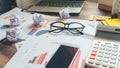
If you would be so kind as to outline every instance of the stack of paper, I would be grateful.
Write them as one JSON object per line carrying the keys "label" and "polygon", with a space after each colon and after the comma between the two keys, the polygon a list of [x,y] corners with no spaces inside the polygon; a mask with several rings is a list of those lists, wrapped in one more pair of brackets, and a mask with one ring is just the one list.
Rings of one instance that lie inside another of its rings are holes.
{"label": "stack of paper", "polygon": [[[20,66],[20,68],[44,68],[44,67],[48,62],[49,60],[53,55],[58,48],[61,43],[68,43],[73,44],[72,46],[80,48],[80,55],[76,56],[76,59],[79,59],[79,61],[74,60],[73,67],[76,66],[78,66],[78,68],[83,68],[84,66],[84,61],[86,57],[90,47],[90,45],[92,41],[96,31],[97,23],[98,22],[92,22],[84,20],[70,19],[63,20],[63,22],[68,23],[73,22],[77,22],[82,24],[86,27],[83,30],[84,35],[80,35],[78,36],[63,34],[65,35],[59,34],[61,35],[51,35],[53,34],[46,32],[51,29],[49,24],[53,22],[58,21],[58,17],[56,17],[44,15],[45,17],[45,21],[43,25],[39,28],[31,27],[33,23],[32,16],[33,15],[25,12],[20,12],[22,11],[18,8],[16,8],[11,11],[7,13],[6,13],[1,16],[0,17],[3,22],[2,24],[4,24],[5,21],[7,26],[8,24],[9,26],[9,19],[7,20],[2,18],[7,17],[9,18],[9,15],[14,14],[19,15],[21,18],[26,20],[27,21],[23,23],[23,35],[26,36],[27,34],[27,39],[22,44],[21,42],[18,46],[16,45],[18,50],[17,52],[7,64],[4,68],[18,68],[16,67]],[[40,59],[38,62],[38,65],[36,62],[37,59]],[[5,36],[5,34],[1,34],[0,36]],[[41,60],[41,57],[45,59],[43,59]],[[78,62],[78,64],[74,64],[77,62]],[[0,32],[5,30],[0,29],[2,30]]]}

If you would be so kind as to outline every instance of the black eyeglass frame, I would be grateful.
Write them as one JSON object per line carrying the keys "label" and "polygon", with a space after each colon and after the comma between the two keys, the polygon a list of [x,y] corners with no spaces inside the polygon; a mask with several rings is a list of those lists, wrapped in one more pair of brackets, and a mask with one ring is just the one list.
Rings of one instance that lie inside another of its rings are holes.
{"label": "black eyeglass frame", "polygon": [[[60,21],[56,22],[54,22],[50,24],[50,31],[48,32],[58,33],[64,31],[62,30],[67,30],[73,34],[83,34],[83,29],[86,27],[84,25],[78,22],[65,23]],[[83,27],[78,27],[76,28],[77,27],[73,28],[68,27],[72,24],[78,24],[82,26]],[[64,27],[53,25],[57,23],[60,24],[64,24]],[[77,30],[77,33],[74,33],[70,31],[73,30]],[[55,30],[51,29],[54,27],[59,28],[57,29],[53,29]],[[60,30],[58,32],[54,32],[57,30]],[[81,31],[78,30],[81,29]],[[67,26],[67,27],[66,28],[66,26]]]}

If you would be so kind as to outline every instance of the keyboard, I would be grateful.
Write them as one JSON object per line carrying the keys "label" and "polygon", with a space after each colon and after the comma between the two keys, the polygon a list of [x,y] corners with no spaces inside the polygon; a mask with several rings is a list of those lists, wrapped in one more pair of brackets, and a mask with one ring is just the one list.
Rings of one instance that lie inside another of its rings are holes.
{"label": "keyboard", "polygon": [[59,7],[81,7],[83,2],[84,1],[42,1],[37,4],[35,5],[38,6],[51,6],[54,7],[52,6]]}
{"label": "keyboard", "polygon": [[108,40],[94,39],[93,44],[92,42],[92,46],[86,60],[86,64],[89,66],[93,67],[94,68],[120,68],[120,43],[116,42],[108,41]]}

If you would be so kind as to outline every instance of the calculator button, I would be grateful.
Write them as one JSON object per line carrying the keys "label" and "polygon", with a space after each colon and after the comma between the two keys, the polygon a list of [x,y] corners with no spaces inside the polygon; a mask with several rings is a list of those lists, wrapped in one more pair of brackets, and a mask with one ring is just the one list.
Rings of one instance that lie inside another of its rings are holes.
{"label": "calculator button", "polygon": [[108,65],[108,63],[106,63],[102,62],[102,66],[105,67],[109,66]]}
{"label": "calculator button", "polygon": [[119,44],[117,43],[115,43],[114,46],[118,46],[119,48]]}
{"label": "calculator button", "polygon": [[97,57],[101,57],[102,59],[103,55],[102,54],[98,54]]}
{"label": "calculator button", "polygon": [[101,44],[101,47],[105,47],[105,45],[103,44]]}
{"label": "calculator button", "polygon": [[93,49],[97,50],[99,48],[96,46],[94,46]]}
{"label": "calculator button", "polygon": [[105,48],[101,47],[100,50],[105,50]]}
{"label": "calculator button", "polygon": [[117,56],[117,53],[115,54],[112,53],[111,55],[113,56]]}
{"label": "calculator button", "polygon": [[93,50],[97,51],[98,49],[93,48]]}
{"label": "calculator button", "polygon": [[111,56],[117,56],[118,54],[118,52],[111,52]]}
{"label": "calculator button", "polygon": [[109,56],[104,56],[104,59],[109,59],[111,57]]}
{"label": "calculator button", "polygon": [[97,58],[96,61],[101,62],[102,60],[103,59]]}
{"label": "calculator button", "polygon": [[90,58],[92,60],[96,59],[94,58],[96,57],[91,55]]}
{"label": "calculator button", "polygon": [[113,47],[117,47],[118,49],[119,45],[115,43],[114,42]]}
{"label": "calculator button", "polygon": [[94,45],[98,45],[99,47],[99,43],[98,42],[94,42]]}
{"label": "calculator button", "polygon": [[112,44],[108,42],[104,43],[107,45],[111,45]]}
{"label": "calculator button", "polygon": [[112,52],[117,53],[118,51],[119,50],[112,49]]}
{"label": "calculator button", "polygon": [[112,57],[111,60],[116,61],[116,60],[117,59]]}
{"label": "calculator button", "polygon": [[104,54],[109,56],[111,54],[108,52],[104,52],[106,53]]}
{"label": "calculator button", "polygon": [[114,60],[110,60],[109,64],[110,62],[110,66],[111,64],[114,65],[116,64],[116,61]]}
{"label": "calculator button", "polygon": [[108,63],[110,61],[106,60],[103,60],[104,63]]}
{"label": "calculator button", "polygon": [[116,60],[117,58],[117,56],[111,56],[111,60]]}
{"label": "calculator button", "polygon": [[89,60],[88,63],[93,64],[94,64],[94,61],[93,60]]}
{"label": "calculator button", "polygon": [[110,63],[109,68],[115,68],[115,64],[111,64]]}
{"label": "calculator button", "polygon": [[96,61],[100,61],[99,62],[103,60],[103,58],[102,57],[98,57],[97,56]]}
{"label": "calculator button", "polygon": [[109,59],[103,58],[103,62],[106,63],[110,62],[109,61]]}
{"label": "calculator button", "polygon": [[96,56],[96,51],[94,51],[90,54],[93,56]]}
{"label": "calculator button", "polygon": [[106,51],[110,52],[111,50],[111,48],[107,48]]}
{"label": "calculator button", "polygon": [[112,61],[114,62],[110,62],[110,64],[116,64],[116,61]]}
{"label": "calculator button", "polygon": [[94,63],[98,66],[100,66],[101,62],[97,61]]}
{"label": "calculator button", "polygon": [[112,48],[118,50],[118,47],[114,47]]}
{"label": "calculator button", "polygon": [[105,52],[103,51],[98,51],[99,54],[103,54]]}
{"label": "calculator button", "polygon": [[112,46],[110,45],[108,45],[107,48],[112,48]]}

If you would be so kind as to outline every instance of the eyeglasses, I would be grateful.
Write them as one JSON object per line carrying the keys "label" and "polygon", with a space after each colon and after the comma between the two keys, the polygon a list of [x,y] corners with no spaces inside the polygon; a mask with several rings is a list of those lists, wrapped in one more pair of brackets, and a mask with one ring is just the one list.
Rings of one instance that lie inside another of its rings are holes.
{"label": "eyeglasses", "polygon": [[85,27],[83,24],[76,22],[66,23],[59,21],[58,22],[54,22],[50,24],[50,31],[49,32],[57,33],[61,32],[65,30],[67,30],[73,34],[83,34],[83,32],[82,32]]}

